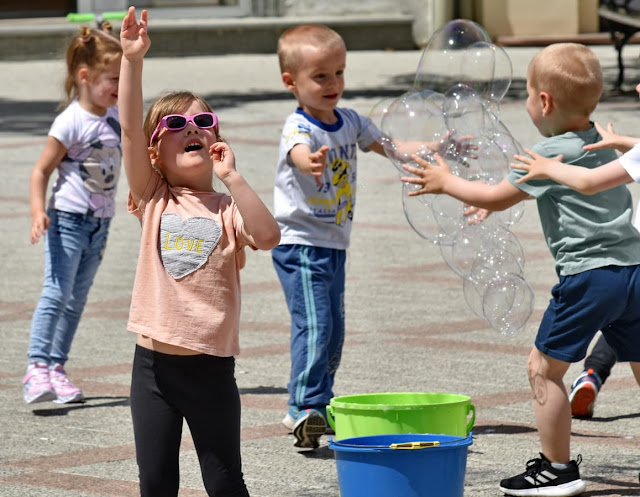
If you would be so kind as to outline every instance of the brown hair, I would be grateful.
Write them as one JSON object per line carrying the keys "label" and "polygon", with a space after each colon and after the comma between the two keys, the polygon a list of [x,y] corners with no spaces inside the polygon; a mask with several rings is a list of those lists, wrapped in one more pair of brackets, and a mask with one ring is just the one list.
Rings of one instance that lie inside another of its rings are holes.
{"label": "brown hair", "polygon": [[316,24],[303,24],[288,29],[279,37],[277,50],[281,73],[288,72],[294,73],[299,68],[301,61],[301,47],[306,46],[310,46],[315,47],[324,45],[330,47],[336,45],[346,48],[344,41],[340,35],[335,31],[327,26]]}
{"label": "brown hair", "polygon": [[584,45],[575,43],[556,43],[548,46],[536,54],[530,63],[527,76],[530,84],[536,91],[545,91],[552,95],[558,108],[568,113],[588,116],[593,112],[602,94],[604,85],[601,67],[598,59],[591,49]]}
{"label": "brown hair", "polygon": [[[155,100],[148,109],[145,119],[143,127],[147,142],[149,142],[152,134],[163,117],[170,114],[182,113],[195,101],[199,103],[206,112],[214,112],[209,104],[201,97],[189,91],[176,91],[164,95]],[[218,125],[214,128],[217,137],[220,139],[218,132]]]}
{"label": "brown hair", "polygon": [[112,27],[110,23],[104,22],[101,30],[93,29],[88,26],[81,26],[67,48],[66,55],[67,73],[64,84],[66,98],[59,107],[66,107],[79,93],[77,78],[78,70],[85,67],[91,71],[101,71],[108,65],[122,56],[122,48],[119,41],[112,32]]}

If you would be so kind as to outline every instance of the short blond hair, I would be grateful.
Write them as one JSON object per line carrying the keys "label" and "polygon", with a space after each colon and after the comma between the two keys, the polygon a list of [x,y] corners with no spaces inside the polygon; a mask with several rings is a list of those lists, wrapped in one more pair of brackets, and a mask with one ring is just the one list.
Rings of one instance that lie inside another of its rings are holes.
{"label": "short blond hair", "polygon": [[593,112],[602,94],[604,85],[602,72],[599,60],[592,50],[584,45],[576,43],[556,43],[548,46],[536,54],[529,65],[528,74],[529,83],[534,90],[548,92],[553,98],[559,109],[569,113],[589,116]]}
{"label": "short blond hair", "polygon": [[327,26],[316,24],[303,24],[288,29],[279,37],[277,50],[281,73],[289,72],[294,73],[298,70],[302,62],[301,52],[301,48],[306,46],[317,47],[322,46],[327,47],[340,46],[347,50],[343,38],[335,31]]}

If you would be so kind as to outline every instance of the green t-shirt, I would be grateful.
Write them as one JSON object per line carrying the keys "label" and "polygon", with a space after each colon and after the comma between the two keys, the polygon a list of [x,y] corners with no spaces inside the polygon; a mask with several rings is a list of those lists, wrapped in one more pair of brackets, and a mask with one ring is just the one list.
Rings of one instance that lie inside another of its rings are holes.
{"label": "green t-shirt", "polygon": [[[560,275],[573,275],[592,269],[611,265],[624,266],[640,264],[640,233],[632,226],[632,197],[626,186],[622,185],[594,195],[584,195],[551,180],[534,180],[516,185],[515,181],[526,173],[522,170],[512,170],[507,179],[515,186],[536,199],[542,227],[548,246],[556,262],[556,272]],[[615,160],[618,155],[612,150],[600,150],[589,152],[583,150],[584,145],[596,142],[602,139],[594,128],[585,131],[569,132],[543,140],[532,147],[533,151],[545,157],[554,157],[560,154],[564,155],[563,162],[589,168],[594,168]]]}

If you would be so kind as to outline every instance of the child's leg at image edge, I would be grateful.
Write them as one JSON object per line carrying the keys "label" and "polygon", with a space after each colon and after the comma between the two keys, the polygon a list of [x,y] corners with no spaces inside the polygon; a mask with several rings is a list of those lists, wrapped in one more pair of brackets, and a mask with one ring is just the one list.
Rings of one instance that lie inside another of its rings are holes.
{"label": "child's leg at image edge", "polygon": [[640,386],[640,362],[632,362],[628,363],[630,364],[632,371],[639,386]]}
{"label": "child's leg at image edge", "polygon": [[534,396],[535,417],[541,445],[541,451],[551,462],[562,463],[567,463],[570,459],[571,410],[566,389],[563,380],[565,374],[569,367],[569,363],[553,359],[534,348],[530,354],[527,366],[529,379]]}

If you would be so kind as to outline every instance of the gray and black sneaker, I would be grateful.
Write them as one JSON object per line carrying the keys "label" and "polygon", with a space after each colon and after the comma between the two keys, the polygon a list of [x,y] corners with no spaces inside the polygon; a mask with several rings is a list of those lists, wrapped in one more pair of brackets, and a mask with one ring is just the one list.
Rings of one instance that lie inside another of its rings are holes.
{"label": "gray and black sneaker", "polygon": [[305,409],[300,411],[293,428],[293,433],[296,439],[294,446],[302,448],[314,449],[319,446],[319,439],[326,431],[327,427],[325,418],[320,412],[314,409]]}
{"label": "gray and black sneaker", "polygon": [[580,479],[578,467],[582,460],[582,456],[578,456],[576,461],[569,461],[567,469],[555,469],[544,455],[540,453],[540,457],[528,461],[525,472],[516,476],[502,480],[500,484],[500,490],[510,496],[564,497],[582,494],[586,489],[586,483]]}

